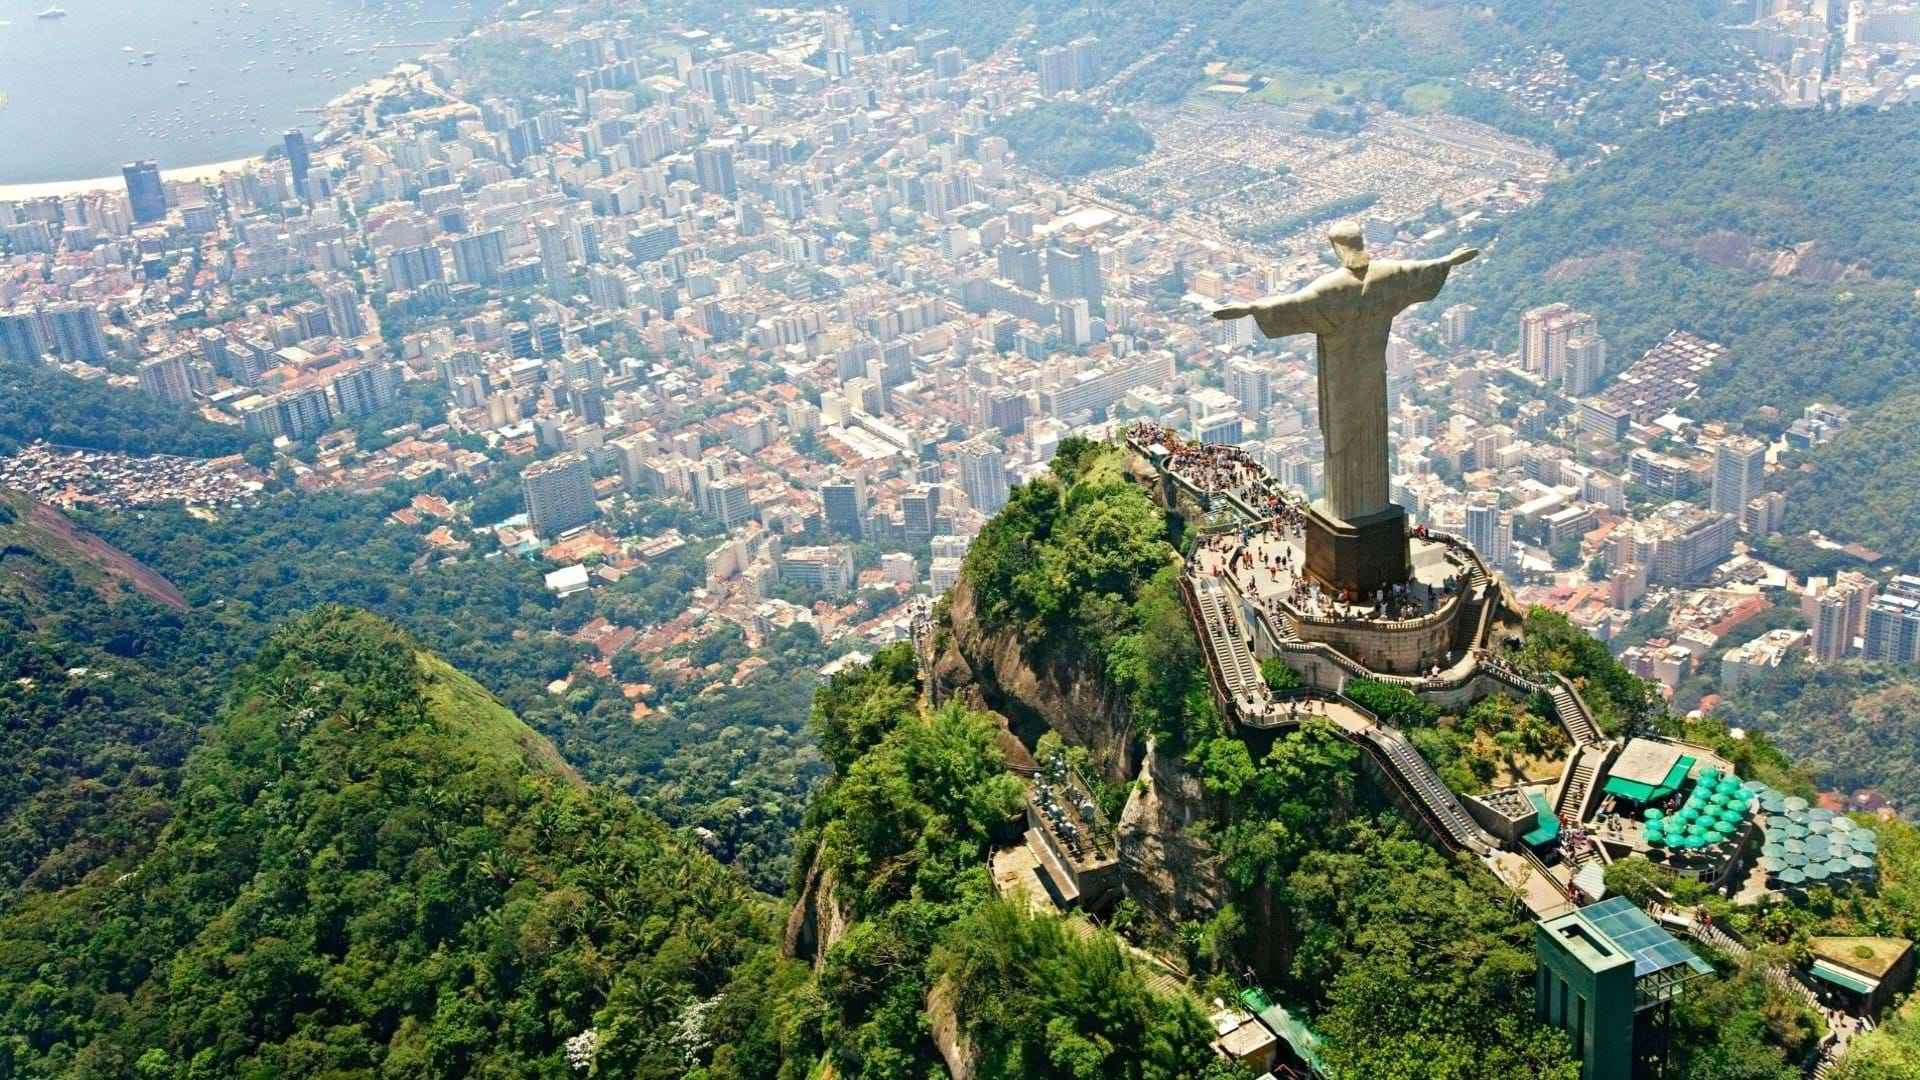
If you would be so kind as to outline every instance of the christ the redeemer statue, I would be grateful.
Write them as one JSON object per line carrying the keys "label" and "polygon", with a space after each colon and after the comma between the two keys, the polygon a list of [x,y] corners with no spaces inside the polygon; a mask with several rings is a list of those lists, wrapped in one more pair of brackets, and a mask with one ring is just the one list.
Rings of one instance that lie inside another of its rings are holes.
{"label": "christ the redeemer statue", "polygon": [[1341,265],[1298,292],[1213,311],[1219,320],[1251,316],[1269,339],[1308,332],[1317,335],[1319,420],[1325,445],[1324,497],[1313,506],[1323,533],[1317,559],[1314,533],[1308,536],[1309,569],[1329,584],[1368,591],[1406,579],[1405,513],[1390,502],[1385,358],[1393,318],[1406,307],[1435,298],[1453,268],[1475,258],[1479,252],[1466,247],[1443,259],[1417,261],[1369,260],[1359,226],[1340,222],[1328,234]]}

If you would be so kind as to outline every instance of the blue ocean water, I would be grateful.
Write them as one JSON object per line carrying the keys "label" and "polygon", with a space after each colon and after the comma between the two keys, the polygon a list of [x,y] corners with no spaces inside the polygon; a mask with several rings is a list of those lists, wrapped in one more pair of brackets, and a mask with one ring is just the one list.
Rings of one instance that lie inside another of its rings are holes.
{"label": "blue ocean water", "polygon": [[[262,153],[288,127],[313,125],[312,110],[361,81],[462,32],[474,17],[499,6],[492,0],[0,0],[0,166],[0,184],[80,179],[114,174],[126,159],[156,158],[163,169],[230,160]],[[51,7],[66,11],[60,18],[38,17]]]}

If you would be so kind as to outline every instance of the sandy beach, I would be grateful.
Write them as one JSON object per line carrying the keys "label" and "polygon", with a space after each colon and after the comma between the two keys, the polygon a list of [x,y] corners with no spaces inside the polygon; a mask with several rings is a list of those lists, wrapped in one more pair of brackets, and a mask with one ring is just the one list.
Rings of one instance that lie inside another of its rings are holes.
{"label": "sandy beach", "polygon": [[[0,185],[0,201],[18,201],[38,198],[55,197],[109,188],[122,188],[125,180],[118,175],[87,179]],[[161,170],[163,180],[177,181],[210,180],[225,174],[239,172],[263,160],[257,156],[209,164]]]}

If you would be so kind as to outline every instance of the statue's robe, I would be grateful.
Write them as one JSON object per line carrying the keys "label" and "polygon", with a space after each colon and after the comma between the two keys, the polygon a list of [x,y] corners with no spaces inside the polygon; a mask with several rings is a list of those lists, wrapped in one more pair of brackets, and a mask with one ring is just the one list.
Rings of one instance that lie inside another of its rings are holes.
{"label": "statue's robe", "polygon": [[1386,395],[1386,352],[1393,319],[1404,308],[1436,297],[1452,268],[1446,260],[1414,261],[1372,260],[1361,277],[1344,267],[1327,273],[1299,292],[1263,300],[1248,306],[1264,336],[1274,338],[1312,332],[1318,339],[1318,409],[1325,446],[1325,486],[1319,510],[1335,519],[1351,522],[1388,510],[1390,503],[1388,480],[1388,403]]}

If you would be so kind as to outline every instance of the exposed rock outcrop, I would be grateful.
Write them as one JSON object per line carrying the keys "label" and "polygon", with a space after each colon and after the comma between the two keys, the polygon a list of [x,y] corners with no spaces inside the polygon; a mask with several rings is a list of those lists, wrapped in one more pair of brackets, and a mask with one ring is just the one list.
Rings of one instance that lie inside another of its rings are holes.
{"label": "exposed rock outcrop", "polygon": [[986,633],[979,627],[972,588],[963,578],[951,592],[951,625],[932,669],[938,700],[954,696],[973,707],[988,709],[1003,716],[1010,730],[1030,749],[1049,728],[1070,743],[1088,748],[1107,782],[1129,781],[1139,770],[1141,746],[1124,699],[1114,692],[1094,659],[1031,649],[1015,627]]}
{"label": "exposed rock outcrop", "polygon": [[1160,916],[1182,919],[1204,917],[1214,911],[1226,890],[1213,860],[1213,851],[1191,828],[1210,816],[1206,793],[1198,777],[1189,772],[1180,758],[1163,754],[1150,744],[1136,784],[1116,827],[1116,845],[1122,863],[1123,883],[1128,895]]}
{"label": "exposed rock outcrop", "polygon": [[847,933],[852,920],[846,906],[836,895],[834,872],[821,865],[820,853],[816,850],[798,898],[788,917],[783,950],[787,957],[812,961],[816,970],[820,967],[828,950]]}
{"label": "exposed rock outcrop", "polygon": [[954,1009],[947,984],[941,981],[929,989],[926,999],[926,1006],[931,1036],[954,1080],[971,1080],[978,1074],[978,1056]]}

